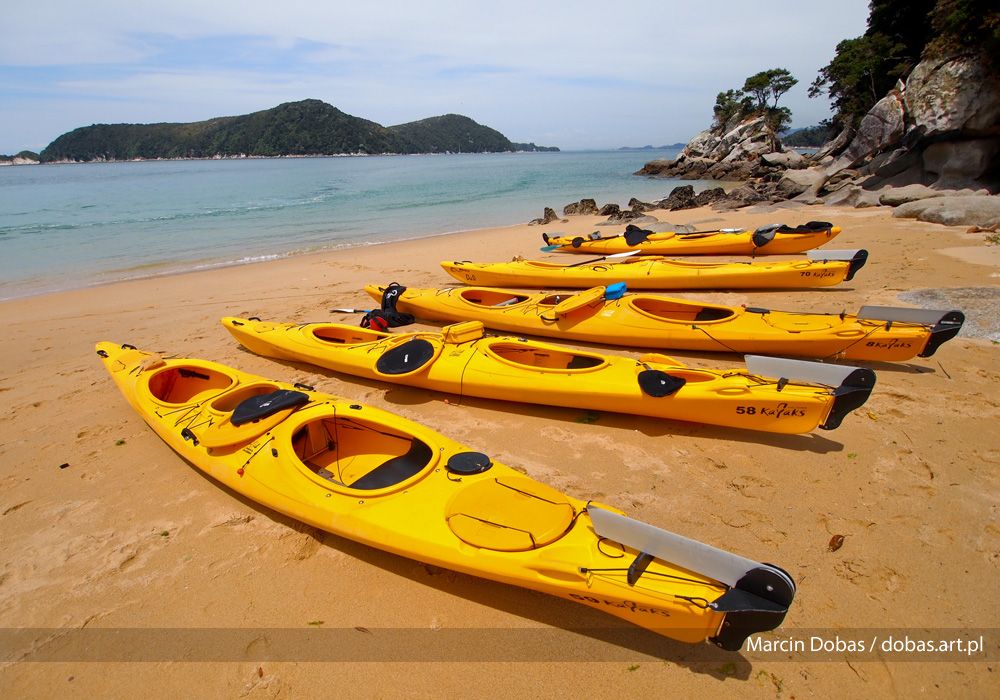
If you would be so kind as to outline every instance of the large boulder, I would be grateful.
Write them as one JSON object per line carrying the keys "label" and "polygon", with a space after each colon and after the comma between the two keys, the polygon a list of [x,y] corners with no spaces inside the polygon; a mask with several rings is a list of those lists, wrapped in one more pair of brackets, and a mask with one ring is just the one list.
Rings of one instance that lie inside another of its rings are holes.
{"label": "large boulder", "polygon": [[563,209],[563,215],[589,215],[596,214],[599,212],[595,199],[585,198],[577,202],[566,205]]}
{"label": "large boulder", "polygon": [[767,165],[790,169],[801,169],[806,167],[806,160],[800,153],[793,151],[780,152],[761,153],[761,160]]}
{"label": "large boulder", "polygon": [[1000,196],[972,195],[974,196],[948,196],[919,200],[900,205],[893,212],[893,218],[915,218],[921,221],[952,226],[968,226],[975,225],[985,229],[1000,224]]}
{"label": "large boulder", "polygon": [[777,192],[787,198],[792,198],[809,190],[825,178],[825,173],[823,169],[805,169],[803,170],[789,170],[784,173],[777,184]]}
{"label": "large boulder", "polygon": [[901,140],[906,130],[904,104],[898,93],[893,91],[879,102],[867,113],[858,126],[855,137],[840,157],[827,170],[831,176],[840,170],[854,167],[864,159],[873,154],[891,147]]}
{"label": "large boulder", "polygon": [[905,100],[907,111],[913,123],[923,131],[925,137],[959,133],[976,136],[1000,135],[1000,75],[990,67],[990,58],[982,54],[967,54],[939,59],[925,59],[914,68],[907,80]]}
{"label": "large boulder", "polygon": [[987,173],[994,158],[1000,150],[1000,137],[966,140],[939,141],[928,146],[923,152],[923,169],[938,176],[933,186],[940,189],[961,189],[967,187],[977,187],[980,179]]}

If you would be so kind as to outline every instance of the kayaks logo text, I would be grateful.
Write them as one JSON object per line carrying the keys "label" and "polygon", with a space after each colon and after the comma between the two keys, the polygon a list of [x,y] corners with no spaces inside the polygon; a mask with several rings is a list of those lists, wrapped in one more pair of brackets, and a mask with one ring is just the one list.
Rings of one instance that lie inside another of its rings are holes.
{"label": "kayaks logo text", "polygon": [[873,348],[890,350],[898,348],[909,348],[912,346],[912,342],[903,342],[896,339],[893,339],[887,342],[875,341],[870,341],[866,343],[866,347],[873,347]]}

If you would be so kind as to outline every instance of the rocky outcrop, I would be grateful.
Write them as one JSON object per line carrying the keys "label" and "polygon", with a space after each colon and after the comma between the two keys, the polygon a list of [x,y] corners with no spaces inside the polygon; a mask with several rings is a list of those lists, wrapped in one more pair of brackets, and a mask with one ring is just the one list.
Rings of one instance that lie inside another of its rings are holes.
{"label": "rocky outcrop", "polygon": [[660,159],[646,163],[635,175],[684,179],[746,180],[750,178],[762,178],[790,167],[804,167],[805,163],[798,154],[785,154],[780,143],[768,129],[763,117],[758,117],[727,125],[720,134],[710,130],[699,133],[688,143],[675,160]]}
{"label": "rocky outcrop", "polygon": [[989,66],[989,56],[964,54],[947,58],[923,60],[916,66],[907,79],[906,102],[907,112],[912,123],[920,129],[926,138],[960,134],[965,138],[1000,134],[1000,76]]}
{"label": "rocky outcrop", "polygon": [[571,215],[597,214],[599,210],[594,199],[585,199],[566,205],[563,209],[563,215]]}
{"label": "rocky outcrop", "polygon": [[559,218],[553,209],[549,207],[545,207],[541,218],[537,218],[530,221],[528,225],[545,225],[560,220]]}

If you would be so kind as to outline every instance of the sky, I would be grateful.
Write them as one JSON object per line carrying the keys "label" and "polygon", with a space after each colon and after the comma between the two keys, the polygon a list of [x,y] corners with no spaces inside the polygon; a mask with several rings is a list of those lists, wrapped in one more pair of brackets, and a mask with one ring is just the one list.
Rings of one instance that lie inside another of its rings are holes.
{"label": "sky", "polygon": [[793,127],[810,126],[831,115],[827,98],[807,98],[808,86],[833,57],[838,42],[865,33],[869,0],[842,0],[834,5],[806,0],[652,0],[525,0],[319,1],[315,0],[172,0],[168,3],[139,0],[4,0],[0,15],[5,33],[0,45],[0,155],[41,150],[64,132],[98,123],[191,122],[254,112],[306,98],[320,99],[349,114],[389,126],[450,113],[463,114],[515,141],[576,150],[683,143],[710,125],[717,93],[741,88],[746,78],[760,71],[785,67],[799,82],[778,103],[793,110]]}

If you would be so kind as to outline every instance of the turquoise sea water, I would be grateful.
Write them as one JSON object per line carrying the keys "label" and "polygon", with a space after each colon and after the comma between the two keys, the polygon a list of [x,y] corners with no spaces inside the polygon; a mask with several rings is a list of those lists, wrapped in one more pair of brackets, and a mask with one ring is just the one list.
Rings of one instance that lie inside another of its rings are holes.
{"label": "turquoise sea water", "polygon": [[304,253],[520,223],[539,217],[547,205],[561,213],[562,206],[589,196],[600,205],[613,202],[625,207],[632,196],[646,201],[666,196],[681,182],[632,176],[649,159],[676,156],[676,150],[505,154],[150,162],[0,167],[0,300],[126,279],[265,260]]}

